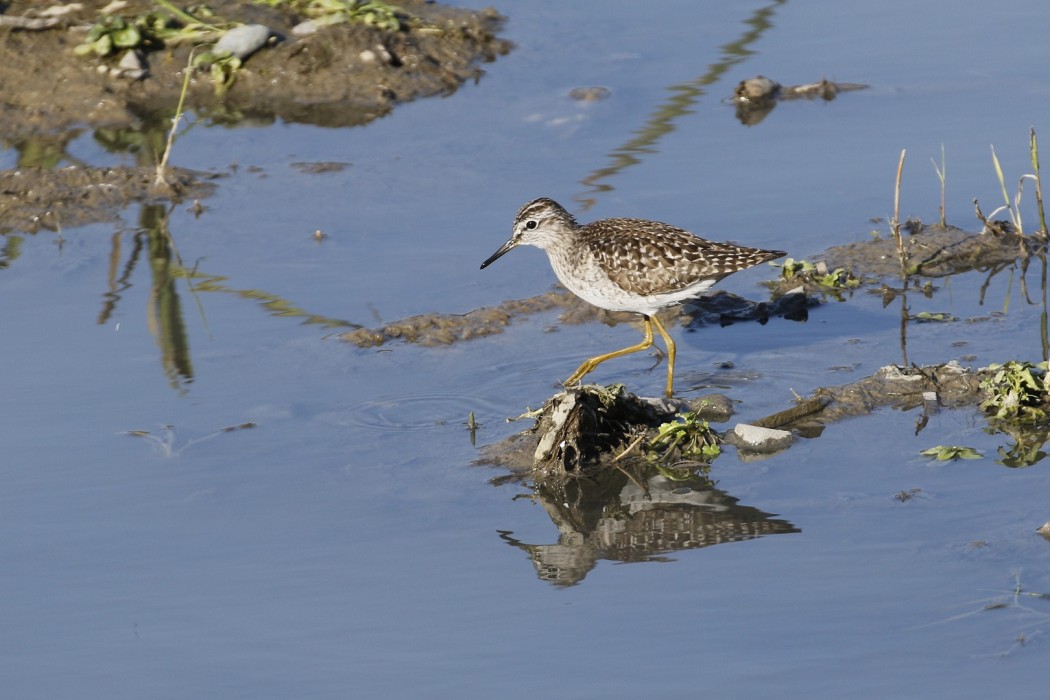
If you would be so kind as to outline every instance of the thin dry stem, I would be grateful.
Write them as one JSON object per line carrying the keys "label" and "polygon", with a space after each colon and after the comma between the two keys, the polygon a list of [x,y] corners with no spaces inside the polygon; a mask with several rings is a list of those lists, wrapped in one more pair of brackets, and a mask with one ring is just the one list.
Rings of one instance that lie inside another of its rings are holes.
{"label": "thin dry stem", "polygon": [[902,149],[897,170],[894,197],[894,212],[890,224],[891,230],[897,247],[901,270],[902,279],[907,278],[907,254],[900,229],[900,198],[902,175],[906,154],[906,149]]}
{"label": "thin dry stem", "polygon": [[1048,232],[1044,207],[1041,183],[1041,178],[1038,153],[1038,146],[1036,134],[1033,126],[1030,130],[1030,154],[1035,178],[1035,193],[1040,224],[1040,230],[1035,234],[1045,242],[1048,236]]}
{"label": "thin dry stem", "polygon": [[156,187],[167,186],[165,175],[168,161],[173,148],[176,132],[183,113],[185,99],[193,69],[192,65],[195,51],[191,49],[184,72],[184,79],[176,109],[168,135],[163,155],[157,166],[154,184]]}
{"label": "thin dry stem", "polygon": [[940,166],[931,158],[933,164],[940,183],[940,225],[943,229],[947,226],[946,221],[946,164],[944,143],[941,143],[941,161]]}

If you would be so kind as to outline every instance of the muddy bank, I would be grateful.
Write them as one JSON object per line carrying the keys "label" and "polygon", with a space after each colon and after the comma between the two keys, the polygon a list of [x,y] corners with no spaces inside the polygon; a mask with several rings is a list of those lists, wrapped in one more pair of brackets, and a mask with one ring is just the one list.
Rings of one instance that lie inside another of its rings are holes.
{"label": "muddy bank", "polygon": [[[221,122],[285,120],[330,126],[360,125],[387,113],[397,104],[425,96],[448,94],[465,81],[481,77],[481,64],[509,51],[510,44],[496,36],[503,19],[493,10],[469,11],[416,0],[406,0],[381,21],[372,17],[323,25],[335,15],[306,15],[304,2],[273,7],[249,0],[220,0],[185,11],[170,3],[91,0],[50,6],[28,2],[0,3],[0,144],[18,152],[18,169],[0,173],[0,233],[69,227],[115,219],[130,203],[205,197],[214,190],[214,176],[168,167],[158,183],[154,168],[167,149],[167,133],[188,73],[184,110]],[[140,167],[97,168],[65,153],[68,144],[89,128],[106,149],[136,154]],[[191,53],[199,57],[233,31],[255,27],[263,43],[236,61],[210,60],[188,69]],[[141,42],[133,48],[115,48],[105,56],[94,49],[103,39],[122,43],[133,26]],[[104,26],[109,33],[91,43]],[[302,29],[307,20],[315,24],[308,33]]]}
{"label": "muddy bank", "polygon": [[[456,343],[501,333],[509,325],[531,314],[560,309],[559,323],[576,324],[599,321],[611,326],[626,323],[641,324],[640,316],[627,312],[610,312],[592,305],[560,288],[522,300],[508,300],[496,306],[479,308],[464,314],[428,313],[405,318],[378,327],[357,329],[340,335],[341,339],[363,348],[367,348],[402,342],[431,347]],[[726,325],[736,322],[753,321],[765,322],[771,317],[781,317],[802,322],[808,315],[808,307],[818,302],[797,294],[784,294],[769,302],[756,302],[722,291],[717,291],[658,314],[670,327],[677,325],[694,328],[707,324]]]}
{"label": "muddy bank", "polygon": [[[194,70],[186,98],[188,108],[219,120],[272,119],[335,126],[362,124],[389,112],[396,103],[453,91],[464,81],[478,79],[482,73],[479,65],[509,51],[510,44],[496,36],[503,19],[493,10],[471,11],[415,0],[398,1],[398,29],[393,31],[355,20],[321,27],[312,33],[298,36],[293,30],[308,18],[301,13],[245,0],[217,0],[208,5],[212,14],[192,9],[209,27],[227,28],[239,23],[267,26],[271,39],[245,59],[228,87],[218,91],[209,70]],[[119,50],[107,56],[76,55],[73,50],[85,41],[108,1],[90,0],[66,4],[55,20],[35,29],[25,21],[42,18],[41,3],[12,1],[0,17],[0,83],[5,87],[0,102],[0,137],[8,142],[31,135],[51,133],[77,125],[100,127],[134,127],[155,113],[175,110],[194,39],[147,42],[137,49],[143,72],[120,70],[127,51]],[[119,4],[110,14],[131,19],[151,12],[173,28],[188,24],[155,3],[133,0]],[[210,40],[195,52],[200,54],[218,38],[215,33],[202,35]]]}
{"label": "muddy bank", "polygon": [[983,411],[992,429],[1009,436],[1015,443],[1001,454],[1003,466],[1026,466],[1045,457],[1038,449],[1046,440],[1050,405],[1044,371],[1017,363],[977,369],[966,368],[953,361],[940,365],[917,367],[886,366],[870,376],[845,385],[818,387],[811,396],[770,416],[720,431],[710,427],[709,422],[727,422],[732,414],[732,401],[721,395],[702,396],[688,402],[635,396],[618,385],[607,387],[590,385],[557,393],[536,413],[533,427],[482,449],[480,463],[503,467],[538,484],[558,484],[570,478],[589,477],[611,470],[635,469],[641,475],[670,468],[703,474],[725,444],[733,444],[742,458],[757,458],[789,447],[795,438],[817,438],[829,424],[884,408],[906,411],[921,408],[915,430],[921,432],[931,414],[942,409],[969,407]]}
{"label": "muddy bank", "polygon": [[134,203],[149,204],[187,198],[201,198],[209,195],[215,190],[214,175],[177,168],[168,168],[163,186],[157,187],[155,168],[96,168],[73,167],[64,169],[26,168],[0,172],[0,234],[16,231],[34,233],[42,229],[56,231],[95,222],[116,221],[128,206]]}
{"label": "muddy bank", "polygon": [[[750,300],[718,290],[659,313],[667,326],[697,327],[751,321],[763,323],[774,317],[805,322],[812,308],[821,305],[828,297],[838,299],[861,290],[895,294],[887,285],[899,284],[900,267],[895,242],[887,237],[830,247],[814,264],[789,260],[770,265],[781,273],[765,284],[770,291],[769,301]],[[402,342],[428,346],[448,345],[501,333],[507,326],[531,314],[560,309],[559,322],[570,324],[600,321],[609,325],[640,322],[637,314],[608,312],[591,305],[558,287],[551,291],[525,299],[506,301],[496,306],[484,307],[462,314],[427,313],[400,319],[378,327],[356,329],[339,336],[363,349]],[[932,285],[923,286],[923,278],[937,278],[976,270],[994,272],[1008,265],[1043,254],[1045,243],[1034,237],[1018,235],[1008,229],[975,233],[951,226],[926,225],[914,220],[907,225],[909,258],[916,293],[933,293]]]}

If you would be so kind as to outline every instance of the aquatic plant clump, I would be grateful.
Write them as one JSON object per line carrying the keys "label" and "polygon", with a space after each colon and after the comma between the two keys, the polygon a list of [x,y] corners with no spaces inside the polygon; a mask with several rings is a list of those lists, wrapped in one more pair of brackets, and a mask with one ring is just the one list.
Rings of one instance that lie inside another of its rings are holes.
{"label": "aquatic plant clump", "polygon": [[996,364],[989,366],[988,370],[995,373],[980,383],[980,388],[987,393],[987,398],[980,403],[980,408],[996,420],[1025,422],[1030,423],[1042,422],[1048,420],[1046,411],[1048,394],[1046,362],[1035,365],[1029,362],[1020,362],[1011,360],[1002,365]]}
{"label": "aquatic plant clump", "polygon": [[697,459],[708,463],[721,454],[721,439],[715,431],[710,428],[708,421],[700,418],[696,412],[689,411],[678,414],[676,420],[664,423],[658,427],[656,436],[648,444],[645,450],[651,459],[667,459],[672,456],[687,459]]}

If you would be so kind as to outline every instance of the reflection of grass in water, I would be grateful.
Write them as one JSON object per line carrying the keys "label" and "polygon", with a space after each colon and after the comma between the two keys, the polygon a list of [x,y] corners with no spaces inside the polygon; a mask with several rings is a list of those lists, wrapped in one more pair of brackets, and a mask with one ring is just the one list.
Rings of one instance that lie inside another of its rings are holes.
{"label": "reflection of grass in water", "polygon": [[236,425],[228,426],[206,436],[186,441],[181,447],[175,448],[175,431],[173,425],[163,425],[163,436],[155,435],[145,430],[130,430],[125,433],[130,436],[143,438],[154,444],[162,453],[165,457],[170,458],[178,456],[189,447],[233,431],[256,428],[257,424],[250,421]]}
{"label": "reflection of grass in water", "polygon": [[671,97],[655,109],[643,127],[635,132],[636,136],[610,154],[611,165],[598,169],[580,182],[590,189],[574,198],[586,211],[595,203],[595,194],[612,190],[612,186],[602,183],[626,168],[641,162],[641,155],[653,152],[656,144],[662,137],[675,130],[675,121],[679,118],[692,113],[694,104],[706,93],[706,87],[715,83],[735,65],[747,59],[753,53],[748,47],[759,40],[768,28],[772,27],[771,18],[777,6],[784,4],[785,0],[777,0],[771,5],[757,11],[744,23],[751,27],[739,39],[721,46],[723,58],[709,67],[706,72],[694,80],[676,84],[668,87]]}
{"label": "reflection of grass in water", "polygon": [[0,270],[7,268],[12,262],[20,257],[21,251],[22,238],[18,236],[10,236],[6,238],[3,246],[0,250]]}
{"label": "reflection of grass in water", "polygon": [[237,289],[224,284],[229,278],[225,276],[207,274],[194,269],[183,269],[178,274],[196,282],[194,289],[198,292],[218,292],[232,294],[240,298],[256,300],[274,316],[303,318],[303,323],[320,325],[325,328],[345,328],[356,329],[363,328],[363,325],[344,320],[311,313],[276,295],[261,290],[251,289]]}
{"label": "reflection of grass in water", "polygon": [[[122,232],[114,234],[108,276],[108,287],[97,323],[104,324],[112,317],[124,291],[131,287],[131,278],[138,261],[145,257],[149,263],[150,279],[147,325],[161,352],[161,361],[170,386],[184,393],[195,376],[187,330],[177,284],[178,279],[185,279],[205,330],[209,328],[199,292],[226,292],[245,298],[259,300],[273,316],[304,318],[304,323],[321,325],[326,328],[362,328],[359,324],[309,313],[280,297],[258,290],[237,290],[224,285],[226,277],[201,273],[195,267],[189,268],[184,264],[168,226],[171,208],[161,205],[144,205],[140,211],[138,227],[133,236],[133,246],[120,270]],[[0,251],[0,268],[4,263],[3,251]],[[9,246],[17,255],[17,245]]]}
{"label": "reflection of grass in water", "polygon": [[[1015,583],[1013,590],[1000,592],[994,597],[975,600],[970,602],[980,606],[964,613],[924,625],[915,626],[911,629],[918,629],[956,622],[993,610],[1006,610],[1014,612],[1018,621],[1023,623],[1017,631],[1016,636],[1009,647],[997,654],[1001,656],[1008,656],[1025,646],[1031,639],[1041,636],[1050,628],[1050,610],[1041,610],[1026,604],[1027,600],[1035,600],[1050,601],[1050,593],[1024,591],[1022,586],[1020,570],[1013,572]],[[974,543],[975,546],[984,546],[986,543]]]}

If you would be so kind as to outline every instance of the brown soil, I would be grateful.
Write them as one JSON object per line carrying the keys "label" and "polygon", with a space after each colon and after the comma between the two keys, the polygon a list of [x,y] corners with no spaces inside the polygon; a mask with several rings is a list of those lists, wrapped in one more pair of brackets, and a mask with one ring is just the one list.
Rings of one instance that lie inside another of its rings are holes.
{"label": "brown soil", "polygon": [[[116,210],[138,200],[206,196],[211,190],[199,174],[168,168],[165,187],[153,188],[153,163],[164,150],[164,133],[176,109],[191,49],[189,44],[153,48],[145,53],[146,76],[135,79],[116,74],[121,55],[103,58],[73,54],[109,0],[93,0],[54,6],[80,8],[51,18],[42,16],[43,3],[15,0],[0,7],[0,147],[17,149],[19,169],[0,173],[0,233],[79,225],[114,218]],[[475,12],[414,0],[397,1],[407,19],[396,33],[357,23],[333,24],[307,36],[293,36],[292,29],[303,17],[243,0],[214,0],[209,5],[219,19],[268,26],[273,32],[272,44],[249,56],[224,94],[218,94],[209,72],[193,71],[184,107],[210,119],[233,122],[248,118],[340,126],[362,124],[388,113],[397,103],[454,91],[462,82],[482,76],[478,62],[490,61],[510,50],[510,44],[496,36],[503,19],[493,10]],[[66,144],[86,128],[93,130],[98,141],[136,148],[142,168],[96,168],[65,155]],[[160,9],[153,2],[130,0],[117,12],[125,18]],[[60,170],[54,167],[65,161],[73,165]]]}
{"label": "brown soil", "polygon": [[18,231],[34,233],[41,229],[57,231],[89,223],[118,220],[121,211],[134,202],[153,203],[161,200],[180,199],[184,196],[198,198],[208,196],[214,189],[214,185],[206,180],[214,176],[168,167],[165,184],[159,188],[155,184],[155,168],[89,168],[77,167],[53,170],[34,167],[0,172],[0,234]]}
{"label": "brown soil", "polygon": [[[241,0],[218,0],[209,4],[222,19],[267,25],[281,40],[249,57],[225,96],[219,98],[207,73],[196,73],[186,98],[189,108],[207,113],[339,126],[364,123],[389,112],[395,103],[454,91],[464,80],[480,78],[479,61],[492,61],[509,50],[510,43],[495,37],[503,19],[492,10],[476,12],[413,0],[398,1],[397,5],[422,21],[407,23],[408,30],[389,32],[358,23],[335,24],[303,38],[290,33],[300,16]],[[4,87],[0,102],[0,138],[7,140],[86,124],[93,127],[132,126],[155,112],[175,111],[191,47],[187,45],[147,52],[148,75],[141,80],[113,77],[98,66],[116,66],[120,56],[103,59],[75,56],[73,51],[109,0],[87,0],[77,12],[64,16],[61,25],[37,32],[0,25],[0,82]],[[41,3],[15,0],[2,17],[21,17]],[[130,17],[156,7],[144,0],[131,0],[119,14]],[[370,61],[361,55],[368,50],[376,57]]]}

